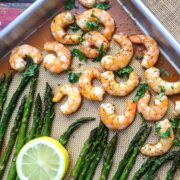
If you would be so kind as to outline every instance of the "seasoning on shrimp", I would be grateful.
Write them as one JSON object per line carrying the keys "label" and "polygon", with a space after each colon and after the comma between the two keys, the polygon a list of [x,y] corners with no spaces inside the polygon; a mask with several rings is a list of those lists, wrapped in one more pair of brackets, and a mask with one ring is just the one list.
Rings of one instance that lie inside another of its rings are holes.
{"label": "seasoning on shrimp", "polygon": [[13,49],[11,53],[9,61],[11,68],[15,70],[20,72],[24,70],[25,69],[27,64],[26,60],[26,56],[29,56],[32,60],[33,62],[37,64],[41,63],[43,59],[42,60],[41,52],[36,48],[27,44],[23,44],[25,45],[22,45]]}
{"label": "seasoning on shrimp", "polygon": [[89,31],[89,29],[87,25],[88,22],[96,22],[101,23],[104,27],[103,31],[102,29],[102,34],[109,40],[110,40],[114,32],[115,28],[115,24],[114,20],[109,13],[103,10],[95,8],[85,11],[81,14],[77,16],[76,17],[76,22],[79,27],[83,30],[85,31]]}
{"label": "seasoning on shrimp", "polygon": [[102,58],[101,63],[102,67],[107,70],[116,71],[125,67],[129,64],[133,55],[133,47],[131,42],[126,35],[122,34],[117,34],[119,35],[114,35],[113,38],[121,47],[120,52],[116,55],[107,55]]}
{"label": "seasoning on shrimp", "polygon": [[[98,49],[100,49],[103,44],[103,50],[107,50],[108,46],[109,48],[109,43],[107,39],[100,33],[96,31],[92,31],[88,33],[87,33],[83,36],[84,40],[81,44],[80,46],[80,50],[86,55],[86,57],[90,58],[94,58],[98,57],[99,52]],[[92,48],[94,46],[97,48]]]}
{"label": "seasoning on shrimp", "polygon": [[[50,51],[51,53],[49,53],[44,57],[43,66],[48,70],[53,73],[57,73],[57,74],[62,72],[68,69],[70,65],[71,61],[71,54],[68,48],[67,48],[63,45],[61,43],[55,42],[46,42],[44,46],[44,48],[46,51]],[[53,51],[55,53],[52,53]]]}
{"label": "seasoning on shrimp", "polygon": [[174,82],[170,82],[163,80],[160,76],[160,70],[157,68],[153,67],[148,69],[145,71],[145,76],[147,83],[155,92],[160,93],[161,89],[161,87],[164,87],[165,89],[165,95],[170,95],[179,94],[180,92],[180,81]]}
{"label": "seasoning on shrimp", "polygon": [[[79,1],[84,7],[89,8],[93,8],[96,4],[96,0],[79,0]],[[99,0],[100,3],[104,3],[108,3],[108,0]],[[107,6],[109,4],[105,5]],[[102,6],[102,5],[101,4],[101,6]],[[108,7],[109,7],[110,6],[108,6]]]}
{"label": "seasoning on shrimp", "polygon": [[164,95],[160,96],[160,95],[155,96],[154,102],[155,103],[150,106],[148,105],[151,97],[149,91],[146,91],[145,95],[139,99],[138,104],[138,112],[142,113],[143,116],[145,120],[152,121],[157,121],[161,119],[166,113],[168,109],[168,97]]}
{"label": "seasoning on shrimp", "polygon": [[145,51],[144,52],[144,56],[142,60],[142,63],[141,63],[143,67],[148,68],[153,67],[157,61],[158,60],[159,52],[159,48],[155,40],[154,39],[147,35],[132,35],[128,37],[130,38],[129,39],[134,43],[140,44],[144,44],[147,50]]}
{"label": "seasoning on shrimp", "polygon": [[105,91],[114,96],[125,96],[132,92],[138,85],[140,81],[140,76],[134,71],[131,72],[127,81],[125,82],[118,82],[115,80],[115,76],[113,72],[111,71],[107,71],[101,74],[101,82]]}
{"label": "seasoning on shrimp", "polygon": [[66,32],[66,28],[70,25],[74,23],[75,23],[75,17],[69,12],[64,12],[59,14],[53,19],[53,20],[51,24],[51,30],[52,34],[56,40],[63,44],[78,44],[81,36],[80,34],[67,34]]}
{"label": "seasoning on shrimp", "polygon": [[160,139],[158,143],[154,144],[147,144],[141,148],[141,153],[147,156],[157,156],[162,155],[168,152],[170,148],[171,148],[173,144],[174,134],[170,121],[167,119],[164,120],[157,123],[156,124],[156,130],[160,137]]}
{"label": "seasoning on shrimp", "polygon": [[101,87],[93,86],[92,84],[92,80],[95,79],[95,78],[100,80],[101,74],[101,70],[97,68],[91,68],[87,69],[83,72],[82,73],[79,79],[79,86],[78,84],[80,92],[84,98],[85,97],[87,99],[95,101],[101,101],[103,100],[103,96],[105,92],[103,88]]}
{"label": "seasoning on shrimp", "polygon": [[101,120],[104,124],[104,125],[110,129],[114,130],[118,130],[127,128],[133,121],[135,117],[136,113],[136,102],[131,101],[133,100],[128,100],[126,104],[126,110],[124,114],[123,115],[119,115],[115,114],[115,107],[111,104],[109,103],[101,104],[99,111],[100,116]]}
{"label": "seasoning on shrimp", "polygon": [[61,110],[63,114],[68,115],[66,114],[70,114],[77,111],[79,108],[81,104],[82,99],[79,91],[77,87],[76,87],[72,85],[66,84],[64,85],[63,85],[59,87],[54,95],[53,100],[53,102],[59,102],[63,97],[67,95],[68,96],[68,100],[62,105],[60,106],[60,110]]}

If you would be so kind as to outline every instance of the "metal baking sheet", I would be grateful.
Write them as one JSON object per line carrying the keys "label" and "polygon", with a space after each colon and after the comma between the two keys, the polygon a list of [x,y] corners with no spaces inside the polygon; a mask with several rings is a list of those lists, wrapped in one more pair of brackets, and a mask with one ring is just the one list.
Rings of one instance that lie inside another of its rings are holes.
{"label": "metal baking sheet", "polygon": [[[45,0],[38,0],[5,29],[0,34],[0,55],[1,59],[0,64],[0,74],[4,72],[8,73],[10,69],[8,61],[10,49],[19,44],[26,43],[37,47],[43,51],[43,46],[45,42],[54,40],[50,32],[50,24],[54,15],[64,10],[63,5],[64,1],[55,0],[51,1]],[[98,125],[99,121],[98,109],[101,102],[94,102],[83,100],[80,110],[73,114],[68,116],[63,116],[59,109],[59,104],[55,105],[56,112],[56,116],[53,123],[52,132],[52,137],[57,138],[57,139],[74,120],[82,116],[87,116],[91,115],[96,117],[97,121],[85,125],[76,132],[74,134],[67,146],[71,159],[70,168],[73,166],[77,158],[85,140],[89,135],[90,130]],[[127,34],[133,34],[142,33],[141,25],[138,28],[137,24],[140,25],[140,21],[134,17],[132,15],[122,3],[114,0],[111,0],[112,7],[109,11],[112,15],[116,22],[116,33],[121,32]],[[109,179],[112,179],[112,177],[117,168],[118,164],[126,150],[130,141],[136,132],[140,124],[140,119],[138,115],[132,125],[126,130],[119,132],[118,148],[115,154],[113,166]],[[49,82],[55,92],[59,84],[67,83],[67,74],[63,73],[59,75],[53,75],[41,68],[40,71],[40,76],[38,82],[38,91],[43,97],[45,86],[45,81]],[[171,74],[165,79],[172,81],[176,81],[180,79],[180,76],[172,65],[167,59],[168,55],[164,55],[161,53],[156,67],[164,67]],[[106,94],[105,98],[103,102],[108,102],[115,103],[118,114],[123,112],[124,103],[134,95],[135,91],[128,96],[122,98],[112,97]],[[99,63],[94,63],[89,60],[87,63],[79,65],[79,62],[73,61],[72,65],[73,71],[82,71],[87,67],[100,67]],[[135,165],[131,172],[129,179],[131,179],[133,174],[147,158],[139,154]],[[8,100],[11,96],[20,80],[20,74],[17,72],[11,85]],[[142,77],[142,81],[144,80],[143,75],[144,71],[138,61],[133,59],[131,64]],[[161,169],[156,175],[157,179],[163,180],[170,165],[169,163]],[[174,100],[180,99],[178,95],[170,97],[171,101],[169,110],[166,116],[170,118]],[[110,53],[114,54],[119,51],[119,46],[115,43],[111,41]],[[73,14],[78,14],[86,9],[77,4],[79,8],[72,10]],[[135,44],[135,55],[142,53],[143,47]],[[102,164],[102,160],[96,171],[94,179],[98,179]],[[148,141],[154,142],[157,141],[157,137],[153,131]],[[12,118],[7,134],[6,139],[8,139],[9,132],[12,126],[15,112]],[[178,171],[175,178],[176,180],[180,176],[179,171]],[[24,93],[27,93],[27,87]],[[4,146],[8,143],[6,140]],[[6,179],[6,175],[5,173],[4,179]],[[112,136],[113,132],[109,134]],[[153,34],[154,38],[155,34]],[[30,122],[31,125],[32,120]]]}

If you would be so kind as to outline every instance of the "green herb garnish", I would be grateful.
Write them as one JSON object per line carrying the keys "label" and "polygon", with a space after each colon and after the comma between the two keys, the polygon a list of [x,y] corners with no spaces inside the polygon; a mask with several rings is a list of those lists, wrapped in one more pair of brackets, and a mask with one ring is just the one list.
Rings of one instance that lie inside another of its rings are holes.
{"label": "green herb garnish", "polygon": [[116,71],[116,74],[121,77],[129,77],[129,75],[133,70],[134,69],[130,66],[126,66],[126,67],[120,70]]}
{"label": "green herb garnish", "polygon": [[87,58],[84,53],[79,50],[79,49],[74,48],[72,49],[71,50],[71,56],[73,57],[77,57],[79,61],[87,61]]}
{"label": "green herb garnish", "polygon": [[110,9],[112,7],[109,3],[105,2],[101,2],[96,4],[95,3],[94,7],[99,9],[106,10]]}
{"label": "green herb garnish", "polygon": [[136,94],[133,99],[134,102],[138,101],[141,97],[143,97],[145,93],[149,88],[147,84],[145,83],[141,83],[139,86],[138,90],[137,90]]}
{"label": "green herb garnish", "polygon": [[169,76],[169,72],[164,69],[166,68],[160,68],[160,74],[165,76]]}
{"label": "green herb garnish", "polygon": [[159,97],[162,98],[165,94],[165,87],[164,86],[160,86],[160,92]]}
{"label": "green herb garnish", "polygon": [[82,42],[86,41],[84,40],[86,39],[82,37],[84,36],[80,36],[79,39],[79,43],[82,44]]}
{"label": "green herb garnish", "polygon": [[173,141],[176,146],[180,146],[180,138],[179,140],[176,136],[173,140]]}
{"label": "green herb garnish", "polygon": [[81,72],[79,73],[73,73],[72,71],[68,71],[68,79],[70,83],[74,83],[78,82],[79,78],[81,74]]}
{"label": "green herb garnish", "polygon": [[80,28],[76,23],[74,23],[69,26],[69,27],[73,32],[77,32]]}
{"label": "green herb garnish", "polygon": [[86,24],[87,28],[92,31],[95,30],[97,30],[98,29],[100,24],[98,23],[100,22],[92,21],[88,21]]}
{"label": "green herb garnish", "polygon": [[176,133],[176,132],[178,129],[180,125],[180,118],[179,117],[175,117],[177,118],[174,118],[170,120],[171,124],[172,127],[175,133]]}
{"label": "green herb garnish", "polygon": [[106,55],[106,51],[104,51],[104,45],[102,44],[99,49],[98,47],[97,49],[99,52],[98,57],[94,59],[93,58],[93,62],[100,62],[102,58],[102,57]]}
{"label": "green herb garnish", "polygon": [[155,129],[158,134],[161,138],[165,138],[170,137],[171,128],[169,127],[164,133],[160,133],[161,127],[160,123],[159,122],[155,124]]}
{"label": "green herb garnish", "polygon": [[143,58],[144,57],[139,55],[134,57],[136,58],[134,59],[138,60],[142,60]]}
{"label": "green herb garnish", "polygon": [[75,0],[66,0],[65,4],[65,8],[66,10],[70,10],[77,7],[75,5]]}

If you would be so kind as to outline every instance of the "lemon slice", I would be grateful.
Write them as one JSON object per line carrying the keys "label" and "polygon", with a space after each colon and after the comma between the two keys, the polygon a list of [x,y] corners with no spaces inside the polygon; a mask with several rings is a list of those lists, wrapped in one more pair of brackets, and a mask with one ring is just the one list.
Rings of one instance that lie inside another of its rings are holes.
{"label": "lemon slice", "polygon": [[33,140],[27,143],[21,150],[17,158],[16,165],[18,175],[21,180],[59,180],[63,178],[67,170],[69,163],[69,157],[68,153],[64,147],[56,140],[52,138],[48,137],[41,137]]}

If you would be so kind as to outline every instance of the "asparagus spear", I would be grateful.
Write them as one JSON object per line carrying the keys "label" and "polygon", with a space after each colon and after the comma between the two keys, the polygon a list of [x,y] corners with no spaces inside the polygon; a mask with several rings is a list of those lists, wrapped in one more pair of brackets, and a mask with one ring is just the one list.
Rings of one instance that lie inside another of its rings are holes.
{"label": "asparagus spear", "polygon": [[108,137],[108,130],[106,129],[104,133],[104,135],[102,141],[101,140],[100,144],[97,149],[97,152],[94,153],[96,154],[95,157],[91,163],[89,168],[86,174],[85,179],[86,180],[91,180],[95,172],[97,166],[101,159],[103,155],[103,152],[106,146]]}
{"label": "asparagus spear", "polygon": [[91,162],[95,159],[98,146],[99,146],[104,136],[104,133],[106,129],[104,125],[101,123],[98,129],[98,130],[97,134],[96,139],[93,143],[91,148],[87,154],[84,161],[82,169],[78,178],[78,180],[83,180],[85,177],[90,165],[91,165]]}
{"label": "asparagus spear", "polygon": [[35,104],[33,116],[33,123],[31,128],[26,138],[26,142],[28,142],[34,138],[35,138],[35,134],[38,126],[39,121],[40,123],[41,117],[42,107],[42,103],[41,99],[40,94],[38,94],[36,99]]}
{"label": "asparagus spear", "polygon": [[54,120],[54,114],[55,116],[53,105],[55,104],[52,101],[53,95],[52,90],[49,84],[47,82],[46,85],[46,89],[44,99],[45,108],[43,116],[43,125],[41,135],[44,136],[50,136],[52,124],[53,118]]}
{"label": "asparagus spear", "polygon": [[15,151],[11,165],[8,173],[7,180],[13,180],[15,179],[17,175],[16,168],[16,160],[19,152],[23,146],[25,142],[26,132],[28,124],[28,121],[30,116],[31,110],[33,99],[34,96],[37,83],[37,79],[35,76],[32,81],[29,93],[27,98],[26,101],[23,114],[22,121],[19,131],[15,148]]}
{"label": "asparagus spear", "polygon": [[171,167],[167,173],[166,180],[172,180],[175,173],[178,167],[180,167],[180,152],[179,150],[174,159]]}
{"label": "asparagus spear", "polygon": [[89,137],[85,142],[83,147],[77,160],[75,165],[71,171],[70,175],[70,179],[72,177],[73,179],[77,179],[80,172],[82,168],[86,155],[89,151],[95,139],[97,134],[98,128],[93,129],[90,133],[90,136]]}
{"label": "asparagus spear", "polygon": [[2,87],[2,86],[5,79],[5,74],[3,73],[0,78],[0,92]]}
{"label": "asparagus spear", "polygon": [[36,75],[38,70],[38,65],[33,63],[33,61],[30,61],[29,64],[28,68],[26,70],[23,74],[23,76],[20,83],[18,87],[12,96],[12,97],[6,109],[5,110],[3,115],[1,119],[0,128],[0,150],[1,150],[5,134],[6,131],[10,120],[10,118],[15,108],[19,98],[21,94],[25,88],[31,78],[32,77]]}
{"label": "asparagus spear", "polygon": [[134,175],[132,180],[139,180],[148,170],[154,163],[159,157],[151,157],[149,158],[143,163],[138,171],[136,171],[136,173]]}
{"label": "asparagus spear", "polygon": [[66,132],[63,133],[60,137],[59,142],[63,145],[65,146],[67,143],[69,139],[71,134],[78,128],[83,124],[93,120],[95,120],[95,118],[91,117],[83,117],[79,119],[75,122],[70,125],[66,131]]}
{"label": "asparagus spear", "polygon": [[140,139],[142,135],[146,130],[147,128],[147,124],[145,123],[144,122],[134,137],[130,143],[128,147],[128,149],[123,157],[123,158],[120,162],[117,170],[113,178],[113,180],[119,180],[120,176],[121,176],[126,165],[132,153],[133,153],[134,147],[136,144]]}
{"label": "asparagus spear", "polygon": [[5,102],[7,98],[7,95],[10,84],[12,80],[12,74],[9,74],[7,78],[5,80],[2,86],[0,94],[0,117],[3,109],[3,107]]}
{"label": "asparagus spear", "polygon": [[0,179],[2,178],[6,165],[9,159],[11,153],[13,149],[13,147],[15,143],[17,135],[19,131],[19,129],[21,122],[22,117],[24,109],[25,101],[26,101],[26,97],[24,97],[21,102],[21,105],[19,107],[18,112],[15,119],[14,124],[12,128],[10,133],[10,137],[6,148],[5,147],[5,151],[2,154],[0,160]]}
{"label": "asparagus spear", "polygon": [[139,154],[141,148],[146,140],[150,133],[152,128],[150,127],[149,126],[143,134],[142,134],[140,139],[137,145],[138,146],[135,146],[132,154],[129,159],[127,164],[120,178],[121,180],[125,180],[127,179],[132,168],[135,163],[137,155]]}
{"label": "asparagus spear", "polygon": [[153,165],[147,173],[145,177],[144,176],[144,180],[153,180],[155,172],[166,162],[170,160],[173,160],[177,154],[179,152],[177,151],[173,151],[171,152],[170,152],[162,156],[155,161]]}
{"label": "asparagus spear", "polygon": [[104,154],[103,167],[101,173],[100,180],[107,180],[109,175],[110,170],[112,165],[113,160],[113,156],[115,152],[117,145],[118,138],[118,134],[116,133],[112,139],[111,139],[106,148]]}

